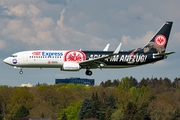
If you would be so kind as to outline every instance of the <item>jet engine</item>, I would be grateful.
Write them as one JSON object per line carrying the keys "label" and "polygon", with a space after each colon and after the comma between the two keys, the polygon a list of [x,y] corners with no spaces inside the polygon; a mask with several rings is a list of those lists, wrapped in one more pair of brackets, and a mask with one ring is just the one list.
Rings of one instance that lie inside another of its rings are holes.
{"label": "jet engine", "polygon": [[61,70],[64,71],[79,71],[80,70],[80,66],[79,63],[73,62],[64,62],[64,64],[62,66]]}

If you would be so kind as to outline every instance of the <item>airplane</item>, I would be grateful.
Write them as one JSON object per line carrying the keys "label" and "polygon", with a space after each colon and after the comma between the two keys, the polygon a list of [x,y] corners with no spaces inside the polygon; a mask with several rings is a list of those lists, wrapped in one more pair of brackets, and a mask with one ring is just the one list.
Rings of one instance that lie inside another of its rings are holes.
{"label": "airplane", "polygon": [[145,46],[140,48],[134,49],[127,51],[120,51],[120,50],[122,43],[120,43],[114,51],[108,51],[109,45],[110,44],[107,44],[103,51],[94,51],[72,50],[39,50],[23,51],[12,54],[11,56],[4,59],[4,63],[5,63],[15,68],[20,69],[19,74],[23,74],[22,68],[26,68],[60,68],[60,70],[65,71],[78,71],[82,69],[86,69],[85,74],[91,77],[92,73],[91,69],[95,69],[100,68],[98,69],[111,68],[127,68],[139,66],[157,62],[158,61],[165,59],[169,55],[174,53],[176,52],[165,52],[173,22],[171,21],[167,21]]}

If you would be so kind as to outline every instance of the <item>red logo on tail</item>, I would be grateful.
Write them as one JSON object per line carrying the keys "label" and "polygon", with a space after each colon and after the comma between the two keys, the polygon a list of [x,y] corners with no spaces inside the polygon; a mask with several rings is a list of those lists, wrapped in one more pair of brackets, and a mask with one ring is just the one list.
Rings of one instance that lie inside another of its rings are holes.
{"label": "red logo on tail", "polygon": [[155,40],[154,40],[157,46],[164,46],[166,43],[166,37],[165,36],[160,34],[161,35],[157,35],[155,38]]}

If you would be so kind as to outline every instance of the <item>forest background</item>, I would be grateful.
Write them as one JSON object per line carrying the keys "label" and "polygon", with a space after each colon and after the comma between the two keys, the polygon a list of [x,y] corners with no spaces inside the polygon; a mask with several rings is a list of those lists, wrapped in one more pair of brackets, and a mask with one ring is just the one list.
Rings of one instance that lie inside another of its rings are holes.
{"label": "forest background", "polygon": [[0,120],[28,120],[28,118],[48,118],[52,120],[130,120],[161,120],[159,119],[168,120],[180,120],[180,78],[176,78],[173,80],[166,78],[144,78],[138,82],[135,78],[131,77],[125,77],[120,80],[108,80],[105,82],[101,82],[100,86],[87,86],[79,84],[64,84],[48,85],[45,83],[37,85],[33,87],[20,87],[0,86]]}

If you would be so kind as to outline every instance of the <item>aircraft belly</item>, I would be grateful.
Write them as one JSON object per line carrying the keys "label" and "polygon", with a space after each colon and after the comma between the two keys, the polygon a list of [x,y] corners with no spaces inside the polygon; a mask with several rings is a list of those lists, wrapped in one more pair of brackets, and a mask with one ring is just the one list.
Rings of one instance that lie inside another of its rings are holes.
{"label": "aircraft belly", "polygon": [[27,68],[61,68],[62,64],[59,64],[61,63],[57,60],[50,60],[52,61],[48,60],[44,60],[40,61],[38,60],[34,60],[32,62],[32,60],[25,63],[15,65],[18,67]]}
{"label": "aircraft belly", "polygon": [[48,65],[43,64],[39,65],[35,64],[28,64],[26,65],[19,65],[16,67],[29,68],[61,68],[63,66],[61,65],[50,65],[46,64]]}

